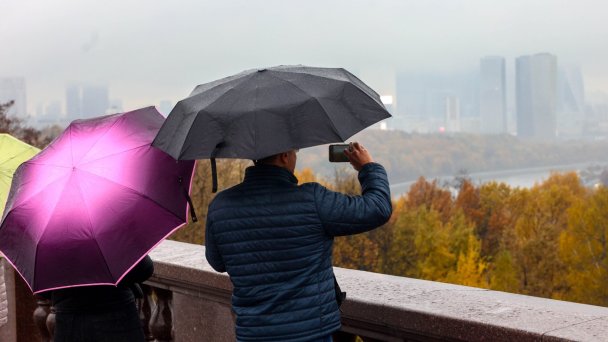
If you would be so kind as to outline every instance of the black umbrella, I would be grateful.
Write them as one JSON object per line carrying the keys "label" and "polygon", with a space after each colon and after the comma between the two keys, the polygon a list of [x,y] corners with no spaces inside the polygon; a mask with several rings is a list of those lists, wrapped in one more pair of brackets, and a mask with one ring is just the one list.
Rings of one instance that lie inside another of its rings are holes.
{"label": "black umbrella", "polygon": [[179,102],[171,112],[153,142],[153,146],[157,147],[179,160],[186,160],[212,158],[212,167],[214,158],[226,158],[259,159],[288,150],[344,141],[366,127],[391,116],[383,105],[377,93],[352,74],[342,68],[322,68],[299,66],[279,66],[265,69],[253,69],[225,78],[197,86],[189,97]]}

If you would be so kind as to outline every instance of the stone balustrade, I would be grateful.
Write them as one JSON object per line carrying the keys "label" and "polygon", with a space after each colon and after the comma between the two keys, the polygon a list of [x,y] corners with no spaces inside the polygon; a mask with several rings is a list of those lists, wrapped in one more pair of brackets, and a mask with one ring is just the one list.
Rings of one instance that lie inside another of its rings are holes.
{"label": "stone balustrade", "polygon": [[[442,283],[336,268],[335,272],[342,289],[347,292],[347,299],[342,308],[343,326],[341,332],[334,337],[336,341],[401,341],[608,341],[608,308],[526,296]],[[231,285],[227,275],[214,272],[204,259],[204,247],[172,241],[165,241],[150,254],[155,264],[155,273],[144,288],[145,297],[138,303],[148,341],[209,341],[218,342],[235,340],[232,314],[230,308]],[[39,301],[35,315],[38,327],[52,329],[52,315],[46,303]],[[48,330],[22,338],[16,338],[17,342],[38,340],[47,341]],[[4,341],[2,333],[0,328],[0,340]]]}

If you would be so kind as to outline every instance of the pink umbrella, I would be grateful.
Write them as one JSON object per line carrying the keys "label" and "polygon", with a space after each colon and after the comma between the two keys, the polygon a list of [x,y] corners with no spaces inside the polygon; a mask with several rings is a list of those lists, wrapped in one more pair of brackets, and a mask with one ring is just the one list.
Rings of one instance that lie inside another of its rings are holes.
{"label": "pink umbrella", "polygon": [[91,285],[116,285],[133,266],[161,241],[187,221],[188,195],[194,168],[194,161],[175,161],[172,157],[150,145],[165,120],[152,106],[135,111],[72,122],[60,136],[36,156],[19,167],[15,173],[0,230],[0,250],[28,284],[34,293],[67,287]]}

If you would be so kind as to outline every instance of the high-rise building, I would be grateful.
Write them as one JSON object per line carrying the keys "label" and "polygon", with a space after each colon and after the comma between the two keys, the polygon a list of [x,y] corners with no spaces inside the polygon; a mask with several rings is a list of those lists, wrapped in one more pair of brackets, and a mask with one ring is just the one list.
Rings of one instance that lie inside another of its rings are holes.
{"label": "high-rise building", "polygon": [[16,77],[12,78],[0,78],[0,103],[4,104],[11,101],[15,101],[11,107],[8,112],[9,115],[17,115],[23,117],[27,116],[26,96],[25,79],[21,77]]}
{"label": "high-rise building", "polygon": [[380,66],[374,66],[376,67],[363,68],[356,76],[358,77],[380,95],[384,104],[387,109],[393,116],[390,118],[374,125],[372,128],[387,129],[402,129],[400,119],[393,110],[396,105],[395,86],[396,88],[396,72],[392,67]]}
{"label": "high-rise building", "polygon": [[460,99],[456,96],[450,95],[445,97],[445,113],[446,131],[451,132],[461,132],[460,117]]}
{"label": "high-rise building", "polygon": [[97,117],[95,116],[105,115],[108,110],[110,106],[108,87],[101,85],[86,85],[82,87],[82,113],[84,118]]}
{"label": "high-rise building", "polygon": [[66,87],[66,113],[68,121],[71,121],[82,117],[82,87],[77,84],[71,84]]}
{"label": "high-rise building", "polygon": [[480,60],[480,89],[479,100],[480,122],[480,132],[488,134],[499,134],[507,132],[506,99],[506,83],[505,60],[503,57],[492,57],[485,57]]}
{"label": "high-rise building", "polygon": [[[403,130],[422,132],[435,132],[446,124],[446,102],[448,97],[453,96],[458,97],[460,122],[478,116],[478,74],[468,71],[459,73],[436,74],[430,73],[399,73],[397,77],[396,92],[397,96],[395,112],[397,116],[402,116],[405,122]],[[469,129],[472,125],[464,126],[460,125],[461,131]]]}
{"label": "high-rise building", "polygon": [[526,138],[532,138],[545,140],[556,138],[557,124],[556,112],[557,100],[557,57],[548,53],[535,54],[537,55],[521,56],[516,59],[516,96],[517,118],[517,135]]}
{"label": "high-rise building", "polygon": [[558,68],[557,87],[557,127],[559,135],[568,136],[573,136],[582,134],[583,128],[585,121],[585,93],[583,76],[579,67],[573,66],[561,66]]}

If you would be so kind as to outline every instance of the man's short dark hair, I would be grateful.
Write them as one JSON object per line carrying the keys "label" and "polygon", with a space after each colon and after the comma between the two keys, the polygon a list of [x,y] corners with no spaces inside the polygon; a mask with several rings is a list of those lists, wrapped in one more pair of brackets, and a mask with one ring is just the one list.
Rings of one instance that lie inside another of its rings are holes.
{"label": "man's short dark hair", "polygon": [[276,159],[281,153],[280,153],[265,157],[261,159],[253,160],[255,166],[256,165],[264,165],[269,164],[275,161]]}

